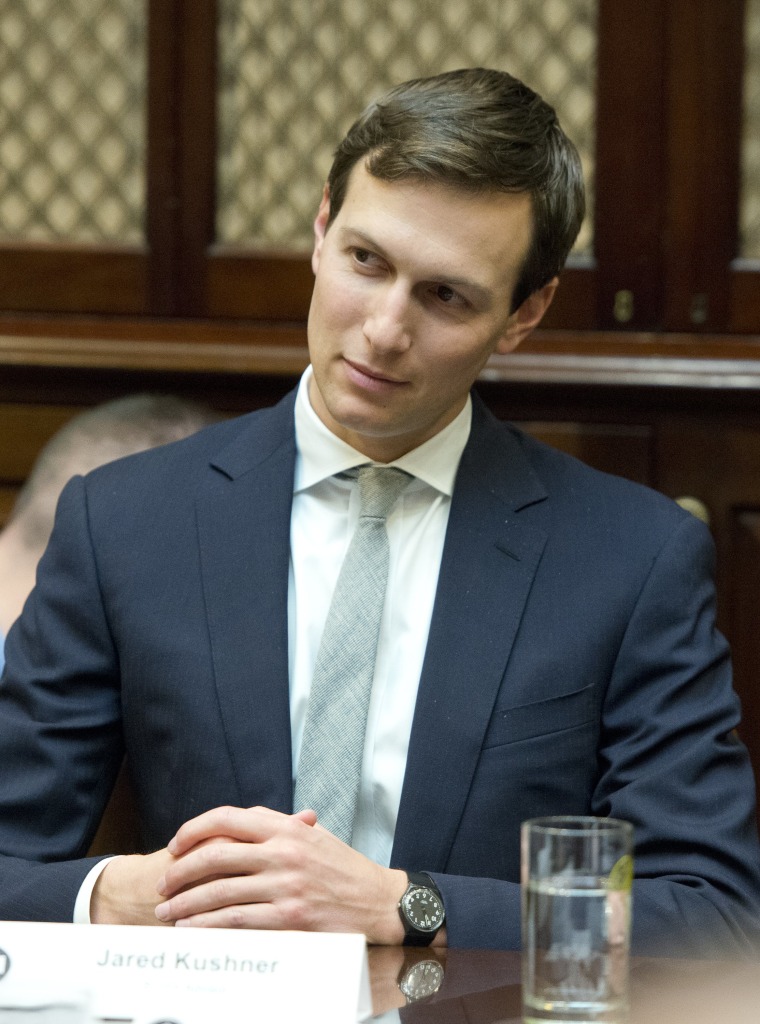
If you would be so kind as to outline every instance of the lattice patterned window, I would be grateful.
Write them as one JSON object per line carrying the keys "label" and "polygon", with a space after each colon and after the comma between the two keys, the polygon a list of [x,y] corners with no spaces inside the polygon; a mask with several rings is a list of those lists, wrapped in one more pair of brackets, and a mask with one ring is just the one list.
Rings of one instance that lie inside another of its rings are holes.
{"label": "lattice patterned window", "polygon": [[742,172],[743,180],[740,225],[740,256],[752,259],[760,259],[760,0],[747,0],[746,15],[746,56],[744,90],[744,130],[742,156]]}
{"label": "lattice patterned window", "polygon": [[[556,107],[564,127],[580,150],[592,200],[597,0],[433,0],[389,0],[382,4],[363,0],[220,0],[220,111],[217,237],[221,242],[292,252],[310,249],[313,217],[336,143],[367,102],[401,80],[466,66],[491,65],[508,71],[527,82]],[[588,217],[575,252],[591,252],[593,230]]]}
{"label": "lattice patterned window", "polygon": [[146,6],[144,0],[8,0],[0,5],[0,240],[85,242],[106,241],[124,243],[141,241],[144,234],[145,94]]}

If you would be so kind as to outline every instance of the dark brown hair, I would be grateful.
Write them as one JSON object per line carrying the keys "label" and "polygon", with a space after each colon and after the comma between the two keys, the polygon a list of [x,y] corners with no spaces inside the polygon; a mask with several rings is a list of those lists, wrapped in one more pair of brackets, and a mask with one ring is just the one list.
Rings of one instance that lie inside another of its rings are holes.
{"label": "dark brown hair", "polygon": [[367,107],[338,146],[328,178],[331,223],[344,201],[351,171],[362,157],[370,174],[385,181],[419,178],[475,192],[502,191],[532,195],[535,232],[513,298],[513,309],[560,272],[579,231],[585,211],[583,176],[578,151],[561,129],[554,109],[522,82],[506,72],[472,67],[414,80],[399,85]]}

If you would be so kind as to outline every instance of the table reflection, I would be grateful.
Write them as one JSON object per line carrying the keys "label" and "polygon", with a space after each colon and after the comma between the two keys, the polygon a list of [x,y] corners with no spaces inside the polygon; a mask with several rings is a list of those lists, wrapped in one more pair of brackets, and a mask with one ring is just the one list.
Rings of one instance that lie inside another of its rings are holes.
{"label": "table reflection", "polygon": [[[376,1016],[380,1017],[392,1009],[398,1009],[400,1020],[407,1024],[456,1024],[487,1024],[520,1022],[522,1018],[520,974],[521,970],[520,953],[482,950],[441,950],[392,947],[370,947],[368,952],[373,1001]],[[434,994],[423,993],[427,984],[433,985],[438,978],[440,982]],[[440,974],[430,965],[439,965]],[[421,986],[415,983],[422,976]]]}
{"label": "table reflection", "polygon": [[[375,1020],[395,1009],[402,1024],[522,1024],[521,961],[520,952],[476,950],[442,950],[372,947],[368,951]],[[760,1024],[760,963],[632,958],[630,984],[631,1008],[629,1024]]]}

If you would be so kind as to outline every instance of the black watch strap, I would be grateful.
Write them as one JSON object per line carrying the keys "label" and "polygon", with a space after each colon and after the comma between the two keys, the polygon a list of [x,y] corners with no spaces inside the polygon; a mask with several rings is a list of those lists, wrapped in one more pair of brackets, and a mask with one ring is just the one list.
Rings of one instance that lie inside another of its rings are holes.
{"label": "black watch strap", "polygon": [[399,903],[399,912],[405,931],[404,945],[413,946],[429,946],[445,921],[445,912],[442,895],[432,878],[424,872],[409,872],[407,888]]}

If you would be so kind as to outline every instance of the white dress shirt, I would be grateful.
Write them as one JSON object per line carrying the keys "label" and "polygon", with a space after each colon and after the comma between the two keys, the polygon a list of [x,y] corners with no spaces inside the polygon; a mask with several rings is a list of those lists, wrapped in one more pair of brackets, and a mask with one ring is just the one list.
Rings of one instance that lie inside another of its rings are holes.
{"label": "white dress shirt", "polygon": [[[387,519],[390,554],[388,586],[380,633],[368,720],[356,820],[352,846],[379,864],[389,866],[419,679],[425,653],[455,477],[471,426],[470,399],[454,421],[427,442],[391,463],[414,476]],[[369,460],[332,433],[313,411],[307,394],[312,374],[310,366],[301,378],[295,406],[296,459],[292,513],[288,603],[290,701],[294,782],[317,651],[335,584],[359,514],[358,483],[335,475]],[[75,902],[74,923],[89,923],[89,906],[94,885],[108,860],[97,863],[84,879]]]}
{"label": "white dress shirt", "polygon": [[[387,520],[390,555],[388,585],[381,624],[367,728],[357,811],[352,846],[383,866],[389,865],[418,685],[425,653],[455,477],[471,424],[471,401],[449,425],[424,444],[391,463],[415,478],[402,493]],[[291,524],[291,548],[288,613],[291,728],[295,779],[309,693],[319,645],[334,588],[359,514],[358,483],[334,476],[369,459],[334,435],[314,413],[307,394],[312,371],[309,367],[302,378],[296,401],[295,420],[297,451]]]}

